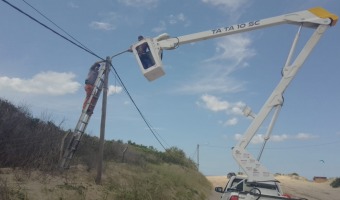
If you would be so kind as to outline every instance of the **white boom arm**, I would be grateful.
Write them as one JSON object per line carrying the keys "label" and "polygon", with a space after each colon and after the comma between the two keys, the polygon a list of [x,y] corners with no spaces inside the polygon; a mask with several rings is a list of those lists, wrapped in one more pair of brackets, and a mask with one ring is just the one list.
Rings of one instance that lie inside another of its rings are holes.
{"label": "white boom arm", "polygon": [[290,24],[301,25],[303,22],[303,26],[316,28],[320,24],[330,25],[332,23],[330,18],[321,18],[315,14],[321,11],[320,8],[315,8],[309,10],[292,13],[275,17],[260,20],[252,21],[235,25],[220,28],[211,30],[178,37],[159,41],[157,45],[158,45],[163,49],[172,49],[177,47],[178,45],[183,44],[199,41],[220,37],[224,36],[238,33],[245,32],[261,28],[283,24]]}
{"label": "white boom arm", "polygon": [[[290,83],[321,37],[328,27],[336,24],[339,17],[319,7],[307,10],[265,19],[248,22],[207,31],[171,38],[166,33],[154,38],[146,38],[133,45],[132,49],[141,68],[146,78],[150,81],[154,80],[165,74],[162,67],[161,57],[163,49],[169,50],[177,48],[180,44],[184,44],[204,40],[230,35],[281,24],[291,24],[300,26],[292,45],[288,58],[282,72],[282,78],[259,112],[255,117],[242,138],[232,151],[233,156],[239,165],[248,176],[248,181],[267,181],[274,180],[273,175],[257,160],[245,149],[274,107],[276,109],[269,127],[266,138],[267,141],[277,117],[283,103],[283,93]],[[291,59],[298,39],[300,34],[301,27],[307,27],[316,29],[294,61],[291,64]],[[145,58],[138,54],[138,48],[142,45],[147,45],[149,50],[147,53],[151,61],[151,66],[145,66]]]}
{"label": "white boom arm", "polygon": [[[276,25],[285,24],[301,25],[305,27],[310,27],[315,28],[320,25],[335,25],[338,19],[337,16],[320,7],[316,7],[308,10],[287,14],[275,17],[238,24],[224,27],[202,32],[171,38],[168,34],[164,33],[154,38],[146,38],[133,45],[132,44],[132,49],[138,63],[145,77],[150,81],[154,80],[165,74],[164,70],[163,70],[161,58],[163,49],[168,50],[174,49],[183,44],[210,39],[249,31]],[[143,45],[148,45],[148,51],[141,55],[138,49]],[[145,54],[150,60],[147,65]]]}

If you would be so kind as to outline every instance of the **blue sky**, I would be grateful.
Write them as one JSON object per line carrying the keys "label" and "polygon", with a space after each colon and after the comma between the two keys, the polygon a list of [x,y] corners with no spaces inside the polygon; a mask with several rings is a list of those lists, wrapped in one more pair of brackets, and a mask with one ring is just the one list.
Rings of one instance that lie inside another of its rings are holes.
{"label": "blue sky", "polygon": [[[237,144],[238,139],[246,130],[252,120],[240,114],[240,110],[246,105],[252,108],[253,112],[257,113],[278,83],[281,77],[281,69],[284,65],[297,28],[291,25],[281,25],[240,34],[183,45],[174,50],[164,51],[163,62],[166,75],[152,82],[144,78],[132,53],[126,53],[113,58],[112,63],[139,108],[156,132],[160,140],[165,147],[175,146],[184,150],[187,155],[196,160],[199,152],[199,170],[206,175],[224,175],[231,171],[237,171],[238,167],[232,157],[230,148]],[[25,0],[60,27],[102,58],[114,55],[125,50],[137,41],[137,36],[154,37],[165,32],[174,37],[204,31],[245,22],[267,18],[320,6],[339,16],[340,12],[340,2],[330,0],[297,0],[293,1],[277,0],[264,0],[255,2],[248,0],[186,0],[182,1],[148,0],[104,0],[100,1],[82,0],[37,1]],[[35,117],[53,121],[66,129],[73,129],[81,113],[81,109],[85,94],[83,84],[90,66],[99,59],[58,36],[6,4],[0,0],[1,26],[0,49],[0,97],[16,104],[27,106]],[[285,102],[270,139],[260,161],[273,173],[297,173],[310,179],[314,176],[339,177],[340,161],[338,154],[340,147],[340,127],[339,122],[340,96],[337,88],[340,84],[339,74],[340,52],[339,37],[340,29],[338,25],[328,29],[293,81],[284,94]],[[150,131],[112,73],[109,78],[110,90],[108,101],[106,132],[106,139],[130,141],[164,150]],[[68,36],[34,10],[23,1],[8,1],[50,27],[64,35]],[[89,134],[99,137],[101,100],[97,106],[87,130]],[[249,150],[257,157],[268,123],[267,121],[254,138]],[[309,38],[311,31],[304,28],[298,48]]]}

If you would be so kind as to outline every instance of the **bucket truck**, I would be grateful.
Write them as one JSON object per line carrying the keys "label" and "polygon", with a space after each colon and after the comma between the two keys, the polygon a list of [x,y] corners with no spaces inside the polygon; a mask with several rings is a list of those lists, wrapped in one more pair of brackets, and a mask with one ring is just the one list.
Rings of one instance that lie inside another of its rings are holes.
{"label": "bucket truck", "polygon": [[[280,188],[275,186],[278,184],[274,177],[261,162],[248,152],[246,148],[269,114],[274,111],[271,121],[267,130],[267,134],[265,138],[265,143],[269,138],[273,127],[283,104],[283,93],[291,82],[321,37],[328,28],[335,25],[338,20],[337,16],[320,7],[317,7],[306,10],[264,19],[251,21],[224,27],[177,37],[171,37],[166,33],[154,38],[145,38],[132,46],[132,50],[143,74],[150,81],[157,79],[165,74],[162,64],[162,59],[163,50],[169,50],[176,49],[179,45],[211,39],[273,26],[284,24],[296,25],[298,29],[297,33],[294,39],[285,64],[282,71],[282,78],[257,115],[252,114],[251,110],[247,108],[243,109],[246,116],[253,116],[253,120],[241,139],[238,143],[232,150],[232,156],[245,173],[246,178],[239,178],[237,183],[244,184],[244,187],[227,188],[235,186],[229,185],[223,190],[220,188],[215,191],[223,193],[222,199],[229,200],[244,199],[248,200],[253,199],[278,199],[285,198]],[[315,30],[300,52],[293,61],[292,60],[301,29],[307,27]],[[274,193],[269,191],[268,187],[274,188]],[[236,175],[230,177],[236,180]],[[146,50],[142,53],[140,49]],[[238,190],[234,188],[244,188]],[[145,59],[149,59],[146,63]],[[261,154],[264,147],[264,143]]]}

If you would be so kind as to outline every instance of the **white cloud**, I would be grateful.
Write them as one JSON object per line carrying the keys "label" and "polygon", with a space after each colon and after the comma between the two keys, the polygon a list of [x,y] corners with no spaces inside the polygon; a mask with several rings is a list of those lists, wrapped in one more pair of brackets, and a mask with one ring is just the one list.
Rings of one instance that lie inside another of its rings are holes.
{"label": "white cloud", "polygon": [[280,142],[284,141],[288,139],[289,139],[288,135],[284,134],[282,135],[272,135],[270,139],[271,141]]}
{"label": "white cloud", "polygon": [[213,5],[214,6],[218,7],[222,7],[229,10],[236,10],[245,4],[248,0],[202,0],[202,2]]}
{"label": "white cloud", "polygon": [[[304,140],[316,138],[317,137],[310,134],[303,133],[299,133],[295,135],[289,135],[285,134],[279,135],[272,135],[269,140],[269,141],[276,142],[282,142],[288,140]],[[262,134],[256,134],[253,138],[251,142],[253,144],[258,144],[263,142],[265,136]],[[240,141],[242,137],[242,135],[240,134],[235,134],[234,136],[235,140]]]}
{"label": "white cloud", "polygon": [[[201,96],[201,102],[197,102],[197,105],[202,105],[209,110],[214,112],[218,112],[222,111],[229,115],[243,115],[242,110],[245,104],[243,102],[231,103],[227,101],[220,100],[218,97],[206,94]],[[229,126],[233,126],[237,124],[238,123],[238,119],[236,117],[232,117],[232,118],[223,123],[223,125]]]}
{"label": "white cloud", "polygon": [[74,93],[80,88],[81,84],[73,80],[76,76],[72,73],[62,73],[50,71],[46,72],[42,72],[34,76],[30,79],[12,78],[4,76],[5,77],[0,77],[0,90],[4,90],[6,89],[13,90],[17,92],[37,94],[60,95],[64,95],[70,93]]}
{"label": "white cloud", "polygon": [[[231,103],[227,101],[220,100],[218,97],[211,95],[206,94],[201,96],[201,99],[203,103],[205,108],[207,108],[207,109],[215,112],[224,111],[229,114],[240,115],[242,115],[242,110],[245,104],[243,102]],[[202,104],[198,102],[198,105]]]}
{"label": "white cloud", "polygon": [[108,95],[117,94],[121,93],[122,89],[122,87],[118,86],[116,86],[110,85],[108,89]]}
{"label": "white cloud", "polygon": [[116,27],[120,20],[121,20],[119,15],[117,13],[113,12],[108,12],[110,13],[100,13],[100,16],[103,18],[99,21],[95,21],[91,22],[89,26],[94,29],[101,30],[109,31],[110,30],[114,30],[118,27]]}
{"label": "white cloud", "polygon": [[209,95],[204,95],[200,97],[205,104],[206,108],[215,112],[226,110],[230,107],[230,104],[226,101],[222,101],[217,98],[217,97]]}
{"label": "white cloud", "polygon": [[182,24],[184,24],[184,26],[188,26],[190,23],[190,22],[187,18],[183,13],[180,13],[176,15],[170,15],[169,18],[169,24],[173,25],[181,23]]}
{"label": "white cloud", "polygon": [[164,21],[160,21],[158,26],[152,29],[153,32],[157,33],[164,32],[166,29],[166,23]]}
{"label": "white cloud", "polygon": [[[197,105],[205,108],[211,111],[216,112],[220,112],[220,111],[224,112],[228,115],[243,115],[243,114],[242,110],[245,105],[243,102],[231,103],[227,101],[220,100],[217,96],[207,95],[202,95],[200,101],[196,102]],[[238,123],[238,119],[237,117],[233,117],[224,122],[223,123],[220,119],[219,123],[224,125],[225,126],[234,126]]]}
{"label": "white cloud", "polygon": [[[233,93],[238,92],[244,90],[244,82],[238,81],[233,78],[228,76],[227,74],[223,72],[223,69],[222,69],[215,72],[208,72],[203,76],[204,75],[199,75],[201,78],[197,80],[191,80],[183,85],[177,88],[176,91],[182,93],[191,94],[212,93]],[[217,72],[219,71],[220,73]]]}
{"label": "white cloud", "polygon": [[306,140],[316,138],[316,136],[306,133],[298,133],[294,138],[298,139],[299,140]]}
{"label": "white cloud", "polygon": [[[249,142],[253,144],[258,144],[263,143],[264,139],[264,136],[261,134],[257,134],[252,138],[253,139]],[[236,141],[240,141],[243,137],[244,136],[240,134],[236,134],[235,133],[234,138]]]}
{"label": "white cloud", "polygon": [[67,5],[71,8],[75,8],[73,9],[79,8],[79,5],[74,2],[71,1],[70,3],[69,1]]}
{"label": "white cloud", "polygon": [[190,94],[203,93],[233,93],[241,91],[244,89],[244,81],[239,81],[230,76],[233,72],[246,66],[248,66],[247,60],[255,55],[255,51],[250,48],[251,42],[250,38],[245,35],[231,35],[231,36],[219,39],[216,44],[216,52],[214,56],[210,58],[205,60],[204,64],[196,76],[201,78],[192,80],[184,85],[177,89],[177,91],[186,93]]}
{"label": "white cloud", "polygon": [[160,0],[119,0],[117,1],[127,6],[138,7],[144,7],[151,8],[156,7],[159,1]]}
{"label": "white cloud", "polygon": [[114,30],[115,28],[112,24],[105,22],[101,22],[93,21],[95,22],[91,22],[89,26],[94,29],[101,30]]}
{"label": "white cloud", "polygon": [[[272,135],[269,140],[275,142],[282,142],[290,138],[286,135],[284,134],[282,135]],[[252,138],[251,143],[254,144],[260,144],[264,142],[264,140],[265,136],[262,134],[257,134]],[[234,138],[236,141],[240,141],[241,140],[243,135],[239,134],[235,134],[234,137]]]}
{"label": "white cloud", "polygon": [[235,117],[234,117],[230,119],[225,122],[224,125],[229,126],[233,126],[237,124],[238,123],[238,119]]}
{"label": "white cloud", "polygon": [[168,16],[168,20],[165,21],[163,20],[160,21],[158,26],[152,29],[152,31],[157,33],[164,32],[167,28],[168,25],[174,26],[175,25],[179,25],[188,26],[190,25],[190,21],[187,18],[183,13],[181,13],[174,15],[172,14]]}
{"label": "white cloud", "polygon": [[233,17],[234,20],[236,20],[240,17],[243,12],[245,6],[247,6],[248,2],[248,0],[202,0],[203,3],[206,3],[216,7],[220,9],[226,13]]}
{"label": "white cloud", "polygon": [[235,134],[234,137],[235,140],[240,141],[242,139],[242,135],[240,134]]}
{"label": "white cloud", "polygon": [[237,115],[243,115],[243,110],[246,105],[246,104],[242,102],[238,102],[234,104],[233,104],[232,108],[230,110],[231,113]]}
{"label": "white cloud", "polygon": [[239,66],[242,62],[244,62],[248,59],[256,55],[255,50],[248,48],[251,46],[252,42],[250,38],[247,35],[243,34],[239,34],[235,35],[229,35],[231,36],[221,38],[218,42],[216,48],[216,55],[206,61],[223,61],[227,60],[233,62],[235,66]]}
{"label": "white cloud", "polygon": [[252,139],[251,143],[254,144],[259,144],[263,143],[264,140],[264,136],[261,134],[256,134]]}

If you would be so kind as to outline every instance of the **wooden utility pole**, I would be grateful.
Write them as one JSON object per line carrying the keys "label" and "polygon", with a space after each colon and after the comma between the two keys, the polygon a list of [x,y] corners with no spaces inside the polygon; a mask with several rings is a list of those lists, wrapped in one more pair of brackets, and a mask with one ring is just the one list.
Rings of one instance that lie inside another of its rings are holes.
{"label": "wooden utility pole", "polygon": [[97,172],[97,176],[95,180],[96,184],[101,184],[102,171],[103,161],[104,141],[105,137],[106,113],[107,102],[108,82],[109,74],[111,62],[111,58],[107,56],[106,61],[105,69],[104,82],[103,90],[102,109],[101,122],[100,131],[99,150],[98,155]]}
{"label": "wooden utility pole", "polygon": [[197,169],[199,172],[199,144],[197,144]]}

